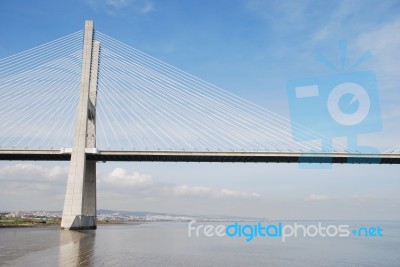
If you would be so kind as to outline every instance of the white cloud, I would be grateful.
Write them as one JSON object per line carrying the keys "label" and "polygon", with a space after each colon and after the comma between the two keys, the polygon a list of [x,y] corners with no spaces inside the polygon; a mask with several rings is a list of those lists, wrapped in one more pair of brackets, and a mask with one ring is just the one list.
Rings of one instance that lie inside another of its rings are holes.
{"label": "white cloud", "polygon": [[372,31],[361,33],[355,41],[355,50],[362,51],[372,50],[374,69],[381,78],[380,86],[391,88],[399,85],[398,78],[398,70],[400,66],[400,63],[398,59],[400,56],[399,45],[400,47],[400,37],[398,33],[400,30],[400,19],[398,19],[387,23]]}
{"label": "white cloud", "polygon": [[226,189],[222,189],[219,193],[219,197],[232,198],[260,198],[261,196],[260,194],[252,192],[243,192],[230,190]]}
{"label": "white cloud", "polygon": [[278,28],[287,27],[301,27],[305,26],[305,21],[307,10],[311,4],[309,1],[279,1],[271,2],[273,1],[255,0],[248,0],[245,5],[248,10],[262,17],[267,20],[270,25],[273,24],[273,26]]}
{"label": "white cloud", "polygon": [[400,19],[396,19],[381,25],[372,31],[364,32],[358,36],[354,42],[353,48],[355,52],[349,52],[352,54],[371,50],[372,54],[372,59],[359,66],[365,65],[376,73],[379,96],[381,116],[383,127],[382,132],[373,139],[369,140],[370,144],[375,144],[385,150],[398,144],[398,133],[400,129],[398,122],[398,118],[400,115],[400,111],[396,100],[399,96],[400,81],[398,78],[398,71],[400,67],[400,50],[398,49],[400,45],[400,37],[398,33],[400,30]]}
{"label": "white cloud", "polygon": [[340,32],[343,21],[348,17],[354,15],[354,10],[358,10],[358,3],[350,1],[342,1],[338,7],[338,8],[334,10],[330,16],[329,22],[316,31],[313,37],[313,42],[317,42],[329,39],[333,36],[337,35],[339,30]]}
{"label": "white cloud", "polygon": [[179,196],[204,196],[212,198],[257,198],[261,197],[261,195],[257,193],[251,192],[245,192],[237,191],[226,189],[213,189],[208,187],[180,185],[178,186],[173,187],[173,193]]}
{"label": "white cloud", "polygon": [[61,179],[66,178],[68,172],[68,168],[59,166],[49,167],[44,167],[44,166],[27,163],[20,163],[22,164],[8,165],[0,167],[0,180],[6,181],[19,182],[34,182],[53,181]]}
{"label": "white cloud", "polygon": [[199,197],[212,199],[219,198],[231,199],[236,198],[258,198],[262,195],[252,192],[242,192],[223,188],[221,189],[202,186],[176,185],[178,184],[163,183],[155,179],[151,176],[137,172],[127,173],[129,172],[122,168],[116,168],[98,180],[102,183],[117,188],[130,190],[141,189],[140,192],[141,197],[145,197],[147,196],[152,197],[156,196],[163,197]]}
{"label": "white cloud", "polygon": [[131,1],[127,0],[106,0],[106,4],[113,7],[117,9],[123,8],[129,5],[130,4],[129,2]]}
{"label": "white cloud", "polygon": [[65,189],[68,173],[68,166],[47,166],[44,164],[20,163],[19,164],[7,165],[0,165],[0,196],[1,194],[0,210],[16,210],[20,209],[27,210],[41,209],[56,210],[61,209],[64,198],[66,187]]}
{"label": "white cloud", "polygon": [[195,186],[179,185],[181,186],[177,186],[173,187],[173,193],[177,195],[188,196],[211,196],[213,192],[212,191],[211,189],[207,187]]}
{"label": "white cloud", "polygon": [[324,201],[329,199],[330,198],[326,195],[319,195],[315,194],[311,194],[304,199],[307,201]]}
{"label": "white cloud", "polygon": [[145,2],[139,9],[140,10],[142,14],[146,14],[154,10],[154,7],[152,2],[146,1]]}
{"label": "white cloud", "polygon": [[86,2],[93,10],[107,13],[109,15],[119,15],[128,13],[131,14],[140,14],[144,15],[153,11],[154,9],[154,3],[149,0],[86,0]]}
{"label": "white cloud", "polygon": [[154,180],[150,175],[146,175],[138,173],[139,172],[134,172],[130,174],[124,169],[120,168],[116,168],[110,173],[104,177],[103,181],[108,184],[118,187],[136,187],[140,188],[144,187],[148,187],[157,184]]}

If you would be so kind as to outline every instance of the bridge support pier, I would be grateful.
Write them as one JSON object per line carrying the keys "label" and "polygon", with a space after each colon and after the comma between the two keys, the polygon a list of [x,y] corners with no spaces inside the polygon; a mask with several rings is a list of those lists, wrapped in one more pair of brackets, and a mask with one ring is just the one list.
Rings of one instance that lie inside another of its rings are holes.
{"label": "bridge support pier", "polygon": [[85,26],[82,68],[80,96],[78,111],[73,144],[65,198],[61,226],[62,229],[76,230],[96,229],[96,161],[86,161],[86,148],[96,149],[96,109],[97,87],[97,80],[99,61],[100,46],[99,42],[93,40],[94,27],[92,21],[86,21]]}
{"label": "bridge support pier", "polygon": [[96,221],[96,161],[86,161],[84,175],[78,177],[83,177],[83,179],[75,177],[79,179],[71,179],[76,184],[70,186],[70,178],[68,178],[67,192],[66,193],[63,213],[62,218],[61,228],[69,230],[82,230],[95,229],[97,228]]}

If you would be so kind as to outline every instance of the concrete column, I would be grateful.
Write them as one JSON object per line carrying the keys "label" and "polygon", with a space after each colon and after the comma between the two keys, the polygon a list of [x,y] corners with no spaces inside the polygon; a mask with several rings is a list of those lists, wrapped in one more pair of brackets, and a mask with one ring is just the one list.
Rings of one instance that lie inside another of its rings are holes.
{"label": "concrete column", "polygon": [[97,87],[99,66],[100,44],[98,41],[94,41],[92,51],[92,66],[90,76],[89,104],[88,124],[87,133],[86,148],[96,148],[96,114],[97,92]]}
{"label": "concrete column", "polygon": [[[86,145],[87,148],[96,148],[96,114],[97,92],[97,80],[99,67],[99,63],[100,43],[94,40],[92,50],[92,63],[90,78],[89,101],[87,124],[87,128]],[[84,199],[83,214],[87,215],[89,220],[94,220],[93,223],[89,221],[89,225],[96,225],[95,219],[96,217],[96,207],[97,209],[96,200],[96,161],[86,161],[86,167],[84,185],[84,192],[83,197]]]}
{"label": "concrete column", "polygon": [[[85,150],[88,145],[93,148],[96,146],[95,139],[95,111],[97,83],[97,78],[99,54],[99,42],[93,42],[93,36],[94,30],[92,21],[85,21],[85,28],[82,67],[80,97],[78,111],[69,171],[63,213],[62,217],[61,228],[75,230],[92,229],[96,229],[96,162],[90,161],[86,161],[86,155]],[[95,96],[90,98],[93,94]]]}

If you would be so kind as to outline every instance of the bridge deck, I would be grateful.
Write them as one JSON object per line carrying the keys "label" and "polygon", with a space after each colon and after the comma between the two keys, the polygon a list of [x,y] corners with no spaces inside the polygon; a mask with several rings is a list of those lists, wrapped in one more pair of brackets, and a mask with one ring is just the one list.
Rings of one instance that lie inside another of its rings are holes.
{"label": "bridge deck", "polygon": [[[100,150],[93,152],[87,152],[86,156],[88,160],[103,161],[139,161],[162,162],[248,162],[271,163],[295,163],[299,162],[320,163],[341,163],[346,164],[350,163],[359,164],[400,164],[400,154],[372,154],[350,153],[309,153],[287,152],[219,152],[197,151],[137,151],[115,150]],[[64,150],[0,150],[0,160],[15,160],[38,161],[70,161],[71,153]]]}

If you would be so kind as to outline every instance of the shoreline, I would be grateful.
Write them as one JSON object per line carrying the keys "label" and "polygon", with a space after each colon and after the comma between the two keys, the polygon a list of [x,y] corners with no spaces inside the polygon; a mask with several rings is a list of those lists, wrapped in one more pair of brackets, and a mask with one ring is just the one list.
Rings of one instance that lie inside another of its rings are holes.
{"label": "shoreline", "polygon": [[[56,226],[62,227],[61,226],[61,221],[53,221],[29,222],[17,222],[13,221],[8,224],[4,224],[0,222],[0,229],[5,228],[29,228],[27,227],[36,228]],[[97,225],[111,225],[126,224],[139,223],[136,221],[127,221],[129,222],[123,221],[111,221],[107,222],[103,221],[99,221],[98,220]]]}

